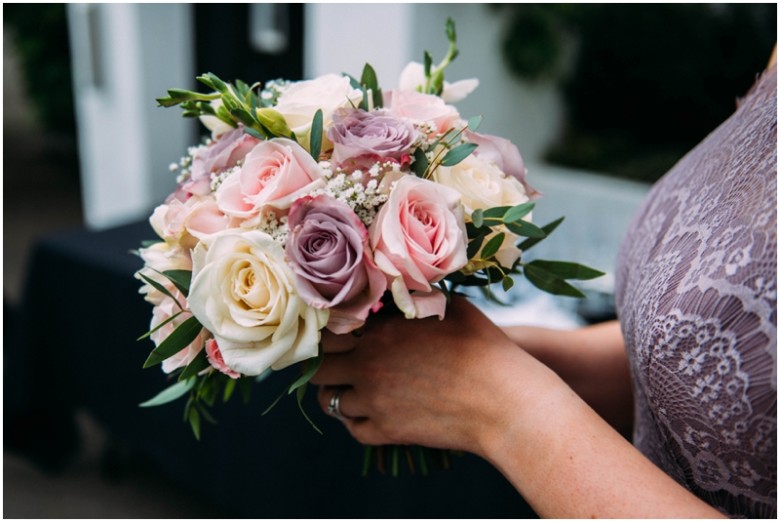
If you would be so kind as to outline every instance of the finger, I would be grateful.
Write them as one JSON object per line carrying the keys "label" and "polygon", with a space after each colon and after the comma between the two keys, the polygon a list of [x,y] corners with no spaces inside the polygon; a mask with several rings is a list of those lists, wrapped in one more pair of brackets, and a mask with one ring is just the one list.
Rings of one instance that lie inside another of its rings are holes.
{"label": "finger", "polygon": [[335,334],[326,329],[321,332],[321,341],[324,353],[339,353],[353,350],[356,346],[359,340],[359,334],[357,335],[353,333],[343,334]]}
{"label": "finger", "polygon": [[354,384],[353,374],[350,367],[348,354],[342,353],[328,353],[324,358],[318,370],[310,380],[314,384],[318,385],[339,386],[350,386]]}
{"label": "finger", "polygon": [[345,420],[352,420],[365,417],[367,412],[361,403],[360,399],[353,388],[349,388],[325,386],[318,389],[318,401],[321,407],[326,414],[333,415],[328,411],[333,402],[334,396],[339,392],[338,401],[338,411]]}
{"label": "finger", "polygon": [[357,419],[347,419],[344,423],[350,434],[360,443],[364,445],[379,446],[393,443],[384,435],[369,418],[359,418]]}

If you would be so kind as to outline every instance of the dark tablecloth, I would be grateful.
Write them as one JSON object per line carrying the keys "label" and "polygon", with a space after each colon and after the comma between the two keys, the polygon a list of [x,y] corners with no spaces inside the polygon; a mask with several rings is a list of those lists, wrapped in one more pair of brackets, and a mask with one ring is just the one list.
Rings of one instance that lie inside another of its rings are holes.
{"label": "dark tablecloth", "polygon": [[49,418],[50,433],[41,434],[53,443],[73,435],[72,414],[78,407],[87,410],[115,440],[155,463],[159,471],[219,508],[228,516],[296,518],[459,518],[519,518],[535,516],[518,494],[494,468],[475,456],[456,457],[451,471],[434,471],[428,476],[410,476],[402,466],[400,478],[377,475],[361,476],[363,450],[337,422],[320,412],[311,389],[304,406],[325,434],[319,436],[302,417],[293,398],[283,401],[264,418],[260,414],[290,381],[290,375],[276,375],[254,386],[249,405],[236,398],[213,409],[219,425],[204,424],[202,440],[197,442],[182,419],[183,401],[155,408],[138,408],[138,404],[166,387],[166,377],[158,368],[143,370],[142,365],[153,344],[135,339],[148,329],[152,307],[138,294],[139,282],[132,277],[143,262],[129,251],[155,236],[146,222],[98,232],[79,230],[48,236],[39,242],[32,253],[22,306],[13,319],[11,343],[6,335],[4,358],[6,440],[9,416],[24,417],[24,412],[36,412]]}

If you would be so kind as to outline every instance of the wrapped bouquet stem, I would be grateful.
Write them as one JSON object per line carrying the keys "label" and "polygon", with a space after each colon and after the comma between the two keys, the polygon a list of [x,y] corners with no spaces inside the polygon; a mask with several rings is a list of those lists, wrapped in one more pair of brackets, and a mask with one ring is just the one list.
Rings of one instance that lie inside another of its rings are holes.
{"label": "wrapped bouquet stem", "polygon": [[[160,365],[173,384],[143,406],[154,406],[182,398],[185,417],[197,438],[201,436],[203,420],[213,422],[212,407],[239,392],[244,395],[267,373],[299,364],[301,372],[282,395],[295,395],[298,405],[323,356],[319,343],[323,329],[346,335],[359,329],[383,307],[396,307],[408,320],[446,315],[449,296],[461,286],[478,286],[490,291],[495,282],[507,291],[519,275],[549,293],[577,296],[582,294],[567,280],[596,278],[602,273],[575,263],[526,259],[525,252],[553,231],[561,220],[539,227],[530,220],[537,195],[526,179],[526,170],[517,148],[505,138],[478,133],[481,117],[463,118],[453,104],[477,87],[477,80],[444,82],[444,69],[458,55],[454,24],[448,20],[449,51],[436,66],[427,52],[422,63],[409,64],[393,90],[382,90],[372,66],[366,65],[359,78],[332,74],[305,81],[226,82],[211,72],[198,77],[206,92],[172,89],[158,104],[182,107],[184,116],[199,118],[211,134],[170,168],[178,177],[178,187],[149,218],[159,238],[138,249],[145,266],[137,273],[145,299],[154,306],[148,336],[155,345],[144,367]],[[413,449],[367,449],[367,462],[389,456],[391,470],[416,458]],[[416,464],[423,471],[429,463],[425,457]]]}

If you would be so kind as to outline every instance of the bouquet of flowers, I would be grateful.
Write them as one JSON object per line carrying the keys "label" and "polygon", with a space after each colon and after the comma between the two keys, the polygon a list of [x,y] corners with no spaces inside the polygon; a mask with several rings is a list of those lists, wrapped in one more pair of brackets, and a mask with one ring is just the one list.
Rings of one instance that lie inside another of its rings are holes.
{"label": "bouquet of flowers", "polygon": [[332,74],[305,81],[269,81],[263,84],[228,83],[209,73],[197,78],[208,88],[207,94],[174,88],[157,102],[164,107],[179,105],[186,116],[199,118],[212,134],[170,169],[178,172],[178,188],[149,218],[160,239],[138,250],[145,266],[137,272],[145,299],[154,305],[149,336],[155,345],[144,366],[158,365],[177,382],[142,406],[158,405],[186,396],[185,418],[199,438],[202,419],[213,421],[209,407],[270,372],[301,363],[302,370],[285,392],[296,395],[299,406],[307,383],[323,358],[319,343],[322,329],[345,335],[363,326],[383,306],[395,306],[409,319],[445,315],[448,297],[462,285],[489,287],[498,282],[507,291],[518,274],[550,293],[577,296],[582,294],[565,280],[595,278],[602,273],[575,263],[523,259],[523,253],[554,230],[561,219],[540,228],[530,221],[536,193],[526,181],[526,170],[517,148],[504,138],[477,133],[480,118],[463,119],[453,104],[477,87],[478,81],[444,82],[444,70],[458,53],[453,22],[447,21],[448,53],[437,66],[426,51],[423,62],[408,65],[394,90],[382,91],[372,66],[366,65],[360,78]]}

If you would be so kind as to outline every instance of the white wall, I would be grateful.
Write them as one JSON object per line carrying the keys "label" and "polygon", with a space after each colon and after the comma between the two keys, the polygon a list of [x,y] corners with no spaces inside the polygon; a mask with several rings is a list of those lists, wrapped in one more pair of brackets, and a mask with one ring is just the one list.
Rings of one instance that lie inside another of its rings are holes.
{"label": "white wall", "polygon": [[168,87],[191,85],[193,80],[192,51],[193,46],[191,7],[185,4],[70,4],[68,8],[71,37],[75,98],[85,222],[90,228],[100,229],[148,217],[150,211],[175,187],[175,178],[167,171],[167,165],[181,157],[194,138],[192,123],[167,110],[156,107],[155,98],[164,95]]}

